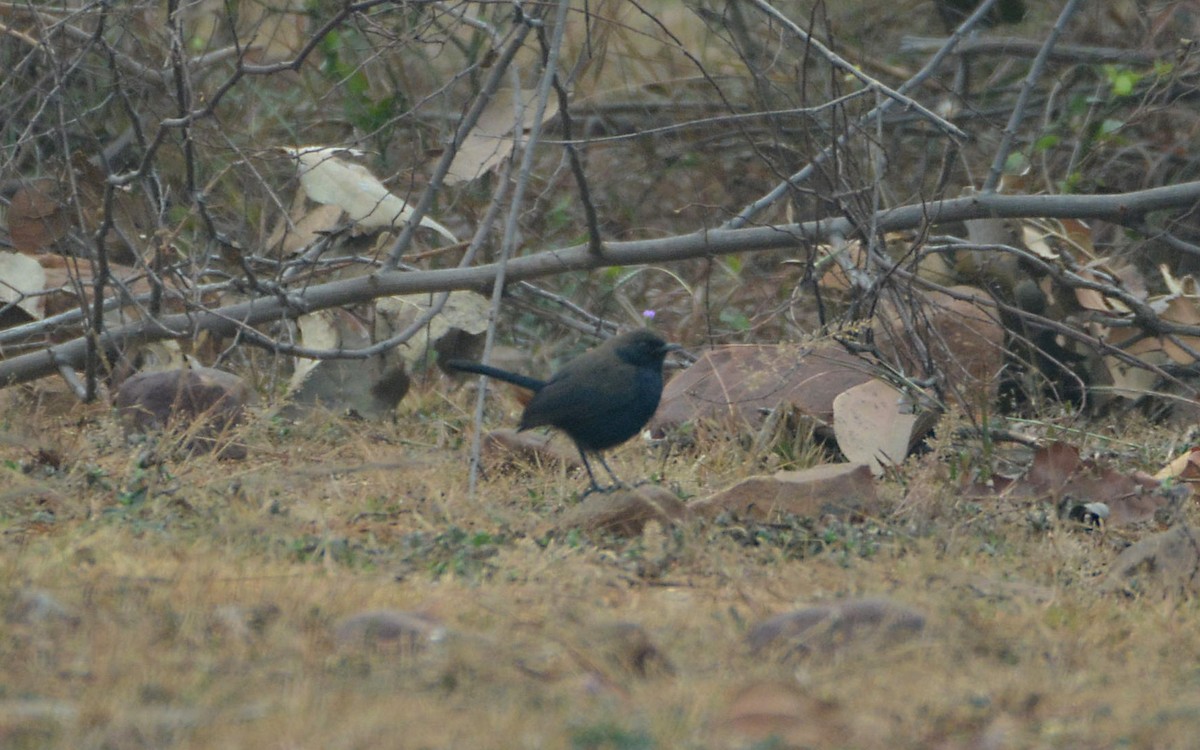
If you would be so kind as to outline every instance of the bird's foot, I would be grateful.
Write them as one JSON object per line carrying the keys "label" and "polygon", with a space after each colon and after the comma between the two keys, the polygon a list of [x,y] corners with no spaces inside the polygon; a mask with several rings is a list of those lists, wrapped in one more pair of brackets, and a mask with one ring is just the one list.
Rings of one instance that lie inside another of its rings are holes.
{"label": "bird's foot", "polygon": [[621,482],[618,482],[610,485],[604,486],[594,482],[580,497],[580,501],[593,493],[608,494],[621,489],[628,489],[628,486]]}

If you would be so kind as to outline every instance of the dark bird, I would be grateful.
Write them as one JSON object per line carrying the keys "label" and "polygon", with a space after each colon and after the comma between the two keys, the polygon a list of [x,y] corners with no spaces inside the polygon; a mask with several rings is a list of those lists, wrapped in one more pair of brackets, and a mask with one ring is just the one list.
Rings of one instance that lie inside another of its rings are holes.
{"label": "dark bird", "polygon": [[589,452],[595,455],[617,484],[622,484],[600,453],[624,442],[639,432],[657,410],[663,387],[662,364],[667,353],[681,349],[678,345],[668,343],[653,331],[639,329],[611,338],[599,346],[571,360],[545,381],[471,361],[449,360],[445,365],[450,369],[478,374],[505,381],[535,392],[522,414],[519,430],[545,425],[557,428],[572,438],[579,451],[593,490],[604,490],[596,481],[588,460]]}

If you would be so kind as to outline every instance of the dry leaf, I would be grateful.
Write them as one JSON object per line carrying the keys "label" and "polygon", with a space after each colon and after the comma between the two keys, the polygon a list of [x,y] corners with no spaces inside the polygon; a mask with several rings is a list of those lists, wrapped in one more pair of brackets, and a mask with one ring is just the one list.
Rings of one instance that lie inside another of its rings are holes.
{"label": "dry leaf", "polygon": [[[307,196],[318,203],[338,205],[363,229],[390,228],[407,222],[414,212],[407,202],[392,193],[366,167],[341,159],[338,154],[362,155],[357,151],[343,148],[316,146],[297,147],[280,147],[284,152],[296,160],[301,184]],[[453,242],[459,241],[451,231],[426,215],[419,224],[437,232]]]}
{"label": "dry leaf", "polygon": [[55,181],[49,178],[40,178],[22,186],[13,196],[7,211],[7,221],[10,235],[14,248],[22,253],[33,254],[44,250],[66,235],[71,225],[71,219],[67,209],[58,196],[58,187]]}
{"label": "dry leaf", "polygon": [[1043,232],[1025,223],[1021,228],[1023,242],[1026,248],[1042,259],[1049,261],[1055,261],[1059,259],[1059,254],[1052,248],[1047,240],[1047,235]]}
{"label": "dry leaf", "polygon": [[282,257],[294,256],[314,243],[325,233],[337,228],[343,209],[335,204],[321,205],[314,209],[308,210],[302,191],[298,191],[288,216],[281,216],[266,243],[268,247]]}
{"label": "dry leaf", "polygon": [[1153,477],[1157,480],[1164,481],[1171,479],[1194,483],[1200,481],[1200,448],[1191,448],[1171,461]]}
{"label": "dry leaf", "polygon": [[[489,315],[489,301],[479,294],[463,291],[456,291],[450,293],[440,313],[436,316],[415,336],[403,345],[396,348],[394,354],[404,359],[412,370],[424,362],[427,352],[447,335],[459,331],[472,335],[481,335],[487,330]],[[375,331],[377,341],[391,338],[416,320],[430,308],[431,300],[429,295],[383,297],[376,301],[377,316]]]}
{"label": "dry leaf", "polygon": [[46,289],[46,274],[41,264],[33,257],[17,253],[0,251],[0,307],[12,304],[26,313],[34,320],[41,320],[44,316],[45,296],[26,296]]}
{"label": "dry leaf", "polygon": [[[518,120],[518,104],[520,111],[520,127],[524,133],[531,128],[536,118],[536,90],[526,89],[518,92],[507,88],[497,89],[473,129],[462,142],[444,181],[448,185],[475,179],[500,164],[512,152],[514,127]],[[547,107],[543,121],[551,119],[557,110],[553,107]]]}
{"label": "dry leaf", "polygon": [[885,381],[872,380],[840,393],[833,401],[833,425],[835,437],[840,450],[851,462],[867,464],[875,476],[881,476],[886,466],[895,466],[903,461],[919,433],[925,431],[919,424],[920,418],[911,408],[905,409],[905,395]]}
{"label": "dry leaf", "polygon": [[[305,347],[313,349],[333,350],[345,348],[360,348],[369,344],[365,328],[361,322],[347,311],[337,308],[332,308],[300,316],[296,322],[299,329],[299,338]],[[321,360],[297,358],[291,380],[292,388],[298,387],[321,362]]]}
{"label": "dry leaf", "polygon": [[[876,339],[885,355],[896,360],[904,372],[919,376],[926,372],[928,360],[932,360],[933,372],[944,379],[961,405],[968,409],[977,408],[980,394],[994,395],[998,387],[998,375],[1005,362],[1005,331],[992,311],[981,308],[969,300],[960,299],[942,292],[934,291],[922,295],[919,309],[900,309],[890,300],[885,301],[876,317]],[[986,292],[970,286],[954,286],[947,290],[957,295],[969,295],[982,300],[990,298]]]}

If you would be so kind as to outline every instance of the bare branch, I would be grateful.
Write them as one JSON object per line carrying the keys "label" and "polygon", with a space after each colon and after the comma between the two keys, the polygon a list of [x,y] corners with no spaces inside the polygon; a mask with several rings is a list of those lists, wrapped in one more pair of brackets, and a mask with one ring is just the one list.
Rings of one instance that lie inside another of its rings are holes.
{"label": "bare branch", "polygon": [[[242,326],[253,326],[309,312],[391,295],[460,290],[488,291],[502,272],[497,263],[473,267],[408,273],[390,271],[312,286],[300,296],[305,306],[301,311],[278,296],[264,297],[216,309],[164,316],[156,321],[144,321],[108,330],[93,339],[101,351],[115,350],[133,343],[167,339],[171,330],[193,335],[203,330],[222,336],[234,335]],[[849,219],[838,217],[790,225],[704,231],[663,239],[605,243],[603,256],[597,258],[584,244],[513,259],[503,269],[508,283],[574,271],[585,271],[607,266],[661,263],[728,254],[791,247],[821,241],[830,236],[854,236],[856,229]],[[896,231],[979,218],[1021,218],[1026,217],[1100,219],[1136,228],[1147,213],[1173,209],[1194,209],[1200,202],[1200,182],[1189,183],[1128,193],[1090,196],[1045,196],[986,194],[882,210],[874,218],[878,232]],[[10,385],[36,379],[57,371],[60,362],[77,367],[84,361],[90,336],[0,362],[0,384]]]}

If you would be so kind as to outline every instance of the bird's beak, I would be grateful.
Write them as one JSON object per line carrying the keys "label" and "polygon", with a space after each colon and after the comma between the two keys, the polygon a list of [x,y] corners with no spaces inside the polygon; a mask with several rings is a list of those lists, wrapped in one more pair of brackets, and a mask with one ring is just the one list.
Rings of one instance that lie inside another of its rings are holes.
{"label": "bird's beak", "polygon": [[663,347],[663,351],[664,355],[671,352],[676,351],[681,351],[684,349],[681,345],[674,343],[668,343]]}

